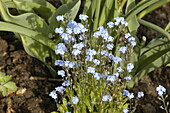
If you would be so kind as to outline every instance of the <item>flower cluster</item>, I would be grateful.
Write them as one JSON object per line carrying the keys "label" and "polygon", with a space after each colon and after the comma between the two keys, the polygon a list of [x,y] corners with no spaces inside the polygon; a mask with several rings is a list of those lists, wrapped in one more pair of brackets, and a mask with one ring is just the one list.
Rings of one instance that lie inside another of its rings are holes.
{"label": "flower cluster", "polygon": [[166,89],[162,86],[160,85],[156,88],[156,92],[157,91],[159,96],[163,96],[164,93],[166,93]]}
{"label": "flower cluster", "polygon": [[[58,74],[65,80],[62,84],[62,86],[57,87],[48,95],[57,100],[57,96],[66,94],[68,98],[72,108],[76,109],[77,106],[88,106],[88,110],[95,110],[93,112],[98,112],[94,107],[98,108],[99,106],[103,109],[105,109],[107,105],[107,102],[111,103],[115,101],[119,102],[121,98],[126,96],[130,99],[134,98],[134,93],[129,93],[126,89],[125,83],[131,80],[131,74],[135,66],[130,60],[132,50],[136,44],[135,39],[130,33],[125,33],[128,24],[123,17],[116,17],[114,22],[108,22],[106,27],[100,26],[95,32],[91,33],[91,30],[87,28],[88,26],[88,16],[81,14],[79,18],[84,24],[71,20],[66,25],[63,25],[67,27],[60,27],[55,29],[55,33],[59,34],[62,40],[61,42],[56,45],[55,53],[62,56],[62,60],[56,60],[54,65],[61,66],[64,70],[58,70]],[[56,17],[57,21],[60,21],[64,23],[64,16],[62,15]],[[138,92],[138,99],[144,96],[143,92]],[[123,112],[127,113],[129,111],[128,108],[124,109],[120,108]],[[85,107],[80,107],[78,112],[82,112],[81,109]],[[110,111],[112,111],[114,107],[110,107]],[[113,104],[118,107],[120,103],[116,104]],[[120,97],[113,96],[118,94]],[[89,101],[93,101],[90,105]],[[114,51],[118,53],[120,54],[115,54]],[[122,104],[126,103],[122,101]],[[97,103],[102,103],[101,105]],[[121,94],[118,92],[122,92]]]}

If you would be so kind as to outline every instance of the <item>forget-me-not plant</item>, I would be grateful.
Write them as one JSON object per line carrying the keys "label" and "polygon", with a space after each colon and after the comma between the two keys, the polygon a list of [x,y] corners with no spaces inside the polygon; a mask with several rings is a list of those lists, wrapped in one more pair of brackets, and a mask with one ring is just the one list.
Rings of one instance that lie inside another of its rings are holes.
{"label": "forget-me-not plant", "polygon": [[[130,93],[126,88],[126,84],[131,78],[131,73],[135,67],[133,63],[129,60],[131,56],[132,51],[136,44],[135,39],[131,34],[127,32],[128,30],[127,26],[128,24],[123,17],[116,17],[114,21],[108,22],[106,26],[100,26],[96,31],[92,33],[88,26],[88,15],[79,14],[79,18],[83,23],[79,23],[73,20],[72,20],[67,23],[64,21],[65,19],[63,15],[57,16],[57,21],[61,21],[64,25],[55,29],[55,33],[59,34],[61,38],[61,42],[56,45],[55,53],[61,56],[62,60],[56,60],[55,65],[63,67],[63,69],[58,71],[59,76],[63,77],[64,81],[61,86],[56,87],[55,90],[48,95],[57,100],[60,96],[62,103],[57,105],[60,112],[84,113],[89,112],[105,113],[108,112],[120,112],[128,113],[131,108],[128,108],[127,100],[133,100],[135,97],[134,93]],[[138,93],[138,99],[145,95],[141,92]],[[125,39],[124,41],[121,41],[121,37]]]}

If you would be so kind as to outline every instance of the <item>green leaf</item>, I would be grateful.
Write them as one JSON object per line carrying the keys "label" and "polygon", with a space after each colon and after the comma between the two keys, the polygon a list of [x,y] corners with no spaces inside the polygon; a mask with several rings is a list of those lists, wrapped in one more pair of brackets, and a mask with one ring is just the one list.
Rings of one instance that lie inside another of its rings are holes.
{"label": "green leaf", "polygon": [[38,59],[44,63],[45,63],[45,64],[48,68],[53,76],[55,77],[57,75],[55,70],[49,65],[46,63],[46,58],[51,58],[53,61],[54,62],[58,57],[51,48],[47,46],[42,44],[43,43],[40,43],[37,41],[33,39],[32,38],[25,35],[20,34],[21,39],[25,50],[29,55]]}
{"label": "green leaf", "polygon": [[15,92],[17,89],[17,87],[15,83],[10,81],[12,77],[11,75],[6,75],[5,73],[1,72],[0,73],[0,92],[2,92],[3,96],[8,96],[8,89],[9,89]]}
{"label": "green leaf", "polygon": [[0,85],[0,93],[1,91],[3,96],[8,96],[7,88],[5,88],[5,87]]}
{"label": "green leaf", "polygon": [[[156,68],[157,68],[163,65],[164,64],[168,63],[170,60],[170,41],[167,41],[163,43],[158,42],[161,43],[155,47],[153,45],[153,48],[149,48],[149,50],[145,50],[145,51],[139,58],[138,67],[136,71],[136,75],[133,78],[128,84],[127,86],[129,87],[133,87],[135,83],[139,80],[144,76],[155,69]],[[154,42],[155,43],[156,39]]]}
{"label": "green leaf", "polygon": [[47,20],[50,18],[48,17],[52,17],[51,16],[56,10],[56,8],[48,2],[44,0],[25,0],[21,1],[15,0],[13,1],[16,7],[19,11],[30,12],[35,13],[39,15]]}
{"label": "green leaf", "polygon": [[158,8],[169,2],[170,2],[170,0],[161,0],[156,3],[150,6],[144,10],[139,14],[138,13],[138,18],[143,18],[145,15]]}
{"label": "green leaf", "polygon": [[5,87],[13,91],[14,93],[17,89],[17,87],[15,83],[10,81],[11,82],[6,82],[8,83],[4,84]]}
{"label": "green leaf", "polygon": [[129,21],[131,17],[135,16],[137,14],[146,8],[149,7],[155,3],[159,1],[160,0],[145,0],[147,1],[143,1],[138,4],[132,9],[128,11],[127,9],[128,12],[125,14],[125,17],[126,21]]}
{"label": "green leaf", "polygon": [[52,50],[56,50],[55,49],[56,44],[52,41],[48,39],[49,38],[43,36],[39,33],[35,31],[31,30],[27,28],[23,27],[17,25],[4,22],[1,22],[0,20],[0,31],[7,31],[19,33],[25,35],[26,35],[42,44],[47,46],[51,48]]}
{"label": "green leaf", "polygon": [[0,75],[0,84],[2,85],[11,80],[12,78],[12,76],[8,75],[6,76],[4,72],[4,75]]}
{"label": "green leaf", "polygon": [[165,36],[170,40],[170,33],[166,32],[165,30],[158,26],[147,21],[140,19],[138,19],[139,23],[146,26],[152,28],[150,29],[156,30],[156,31],[161,33],[161,34]]}
{"label": "green leaf", "polygon": [[[139,24],[137,20],[136,15],[133,15],[129,17],[129,20],[127,20],[128,24],[129,31],[133,34],[136,35],[137,30],[139,26]],[[132,10],[135,6],[135,0],[128,0],[126,9],[126,13],[130,12],[130,10]]]}
{"label": "green leaf", "polygon": [[9,12],[8,9],[5,4],[1,1],[0,2],[0,7],[2,8],[0,8],[3,19],[8,22],[17,24],[18,25],[34,30],[38,31],[38,32],[43,34],[47,36],[47,33],[44,31],[48,31],[46,30],[48,27],[48,26],[44,20],[35,14],[31,13],[27,13],[20,15],[16,16],[12,16]]}
{"label": "green leaf", "polygon": [[[102,9],[100,10],[102,10],[101,13],[99,22],[99,26],[102,26],[107,22],[113,18],[114,18],[114,13],[110,13],[112,12],[112,8],[114,4],[114,2],[110,0],[106,0],[104,5]],[[111,18],[110,19],[110,17],[111,17]]]}
{"label": "green leaf", "polygon": [[74,0],[60,0],[62,4],[67,4],[73,1]]}

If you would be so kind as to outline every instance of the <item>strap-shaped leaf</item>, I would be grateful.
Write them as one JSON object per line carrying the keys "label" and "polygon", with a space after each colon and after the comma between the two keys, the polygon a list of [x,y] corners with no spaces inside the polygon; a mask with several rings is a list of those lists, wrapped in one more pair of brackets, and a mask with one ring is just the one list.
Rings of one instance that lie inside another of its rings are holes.
{"label": "strap-shaped leaf", "polygon": [[29,12],[34,12],[47,20],[50,18],[48,17],[52,17],[51,16],[56,10],[56,8],[48,2],[44,0],[40,0],[42,2],[38,2],[39,0],[25,0],[21,1],[15,0],[12,2],[14,3],[16,7],[14,8],[16,8],[20,11]]}
{"label": "strap-shaped leaf", "polygon": [[169,2],[170,2],[170,0],[161,0],[159,1],[151,6],[150,6],[144,10],[139,14],[138,13],[138,18],[142,18],[147,14],[156,9],[159,7],[160,7]]}
{"label": "strap-shaped leaf", "polygon": [[114,5],[114,2],[110,0],[106,0],[102,9],[100,16],[99,22],[99,26],[103,26],[106,22],[111,21],[114,17],[114,11],[113,13],[114,7],[113,9]]}
{"label": "strap-shaped leaf", "polygon": [[[134,35],[136,35],[137,30],[139,26],[139,24],[137,20],[136,15],[132,15],[128,17],[130,18],[127,20],[128,24],[129,31]],[[126,9],[126,13],[130,12],[130,10],[132,10],[135,6],[135,0],[128,0]]]}
{"label": "strap-shaped leaf", "polygon": [[147,0],[145,1],[144,1],[140,3],[137,5],[127,13],[125,15],[126,20],[129,21],[132,15],[133,16],[137,14],[146,8],[159,1],[160,0]]}
{"label": "strap-shaped leaf", "polygon": [[161,33],[161,34],[165,36],[170,40],[170,33],[166,32],[165,30],[158,26],[147,21],[140,19],[138,19],[139,23],[146,26],[152,28],[150,29],[156,30],[156,31]]}
{"label": "strap-shaped leaf", "polygon": [[17,25],[9,23],[3,22],[0,21],[0,31],[7,31],[19,33],[25,35],[26,35],[42,44],[47,46],[49,47],[53,50],[55,50],[55,48],[56,44],[52,41],[50,40],[46,37],[41,35],[39,32],[31,30],[27,28]]}
{"label": "strap-shaped leaf", "polygon": [[44,20],[37,15],[32,13],[26,13],[21,15],[15,16],[11,15],[8,10],[8,9],[5,4],[1,1],[0,2],[0,8],[1,14],[4,20],[8,22],[17,24],[18,25],[23,26],[30,29],[38,31],[38,32],[43,34],[47,36],[47,34],[46,34],[48,26]]}
{"label": "strap-shaped leaf", "polygon": [[157,68],[163,65],[164,64],[168,63],[170,60],[170,41],[168,41],[162,44],[158,45],[155,47],[146,52],[141,56],[139,58],[138,67],[136,71],[136,75],[133,78],[128,84],[128,87],[133,87],[135,83],[139,80],[144,76],[155,69],[156,68]]}

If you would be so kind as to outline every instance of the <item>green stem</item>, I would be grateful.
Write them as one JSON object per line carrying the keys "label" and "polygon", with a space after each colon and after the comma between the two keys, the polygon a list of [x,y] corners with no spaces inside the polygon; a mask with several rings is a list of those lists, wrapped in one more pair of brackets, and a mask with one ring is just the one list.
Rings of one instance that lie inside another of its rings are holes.
{"label": "green stem", "polygon": [[165,109],[166,113],[169,113],[167,109],[167,106],[165,102],[165,98],[162,96],[161,96],[164,107],[164,111]]}
{"label": "green stem", "polygon": [[169,41],[170,39],[170,34],[160,27],[147,21],[140,19],[138,19],[138,22],[143,25],[148,27],[160,33],[168,38]]}

